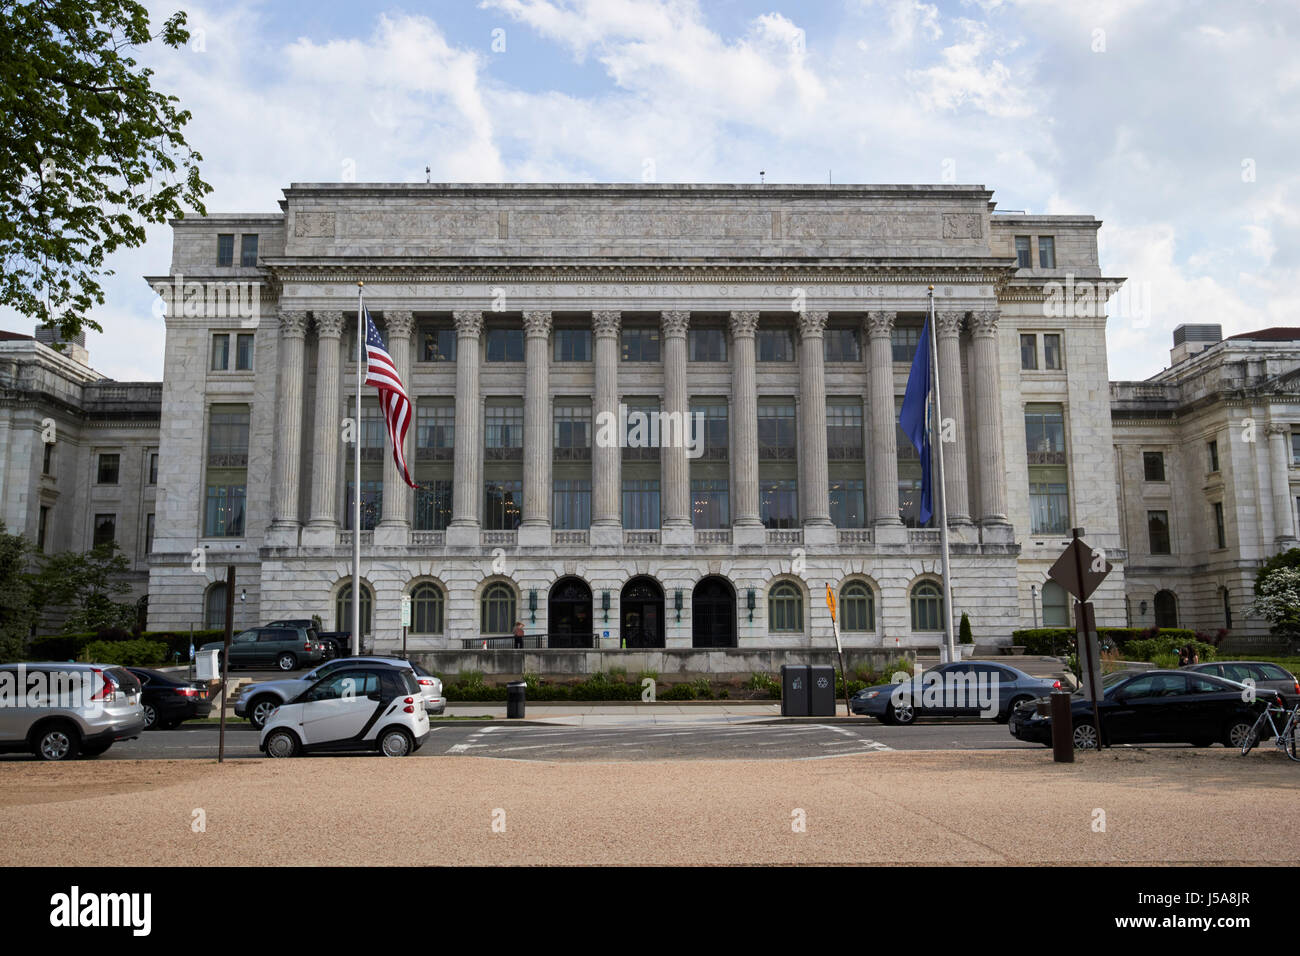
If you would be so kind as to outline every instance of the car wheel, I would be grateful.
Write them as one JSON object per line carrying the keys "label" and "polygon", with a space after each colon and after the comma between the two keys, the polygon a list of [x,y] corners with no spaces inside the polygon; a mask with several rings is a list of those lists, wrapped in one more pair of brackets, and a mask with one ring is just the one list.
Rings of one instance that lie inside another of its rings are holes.
{"label": "car wheel", "polygon": [[1242,748],[1253,731],[1253,723],[1243,719],[1235,719],[1228,724],[1225,733],[1224,742],[1226,746],[1233,748]]}
{"label": "car wheel", "polygon": [[57,761],[74,759],[80,751],[80,736],[77,730],[70,724],[60,722],[47,725],[39,730],[33,739],[33,751],[38,758],[45,761]]}
{"label": "car wheel", "polygon": [[901,726],[905,726],[913,724],[916,718],[915,710],[912,704],[906,702],[896,706],[892,703],[888,705],[886,716],[887,722]]}
{"label": "car wheel", "polygon": [[1011,700],[1007,710],[996,718],[997,722],[1001,724],[1009,724],[1012,715],[1019,706],[1034,699],[1026,696],[1021,696]]}
{"label": "car wheel", "polygon": [[1079,750],[1098,750],[1098,737],[1096,728],[1090,720],[1082,720],[1075,724],[1072,735],[1074,749]]}
{"label": "car wheel", "polygon": [[297,664],[296,657],[290,653],[282,653],[277,660],[277,665],[281,671],[287,672],[294,670]]}
{"label": "car wheel", "polygon": [[278,699],[268,696],[261,696],[252,701],[248,710],[249,721],[253,728],[259,731],[263,729],[270,715],[281,704]]}
{"label": "car wheel", "polygon": [[414,748],[413,740],[408,732],[399,728],[393,728],[384,732],[380,739],[380,752],[387,757],[399,757],[406,756],[413,752]]}
{"label": "car wheel", "polygon": [[88,746],[82,748],[80,756],[84,758],[92,758],[100,756],[108,750],[111,745],[111,743],[98,744],[92,747]]}
{"label": "car wheel", "polygon": [[266,741],[265,752],[269,757],[280,758],[288,758],[296,756],[299,750],[298,738],[292,732],[285,730],[276,730],[270,734]]}
{"label": "car wheel", "polygon": [[150,730],[155,729],[157,724],[157,712],[153,705],[148,704],[144,704],[142,708],[142,713],[145,720],[145,729]]}

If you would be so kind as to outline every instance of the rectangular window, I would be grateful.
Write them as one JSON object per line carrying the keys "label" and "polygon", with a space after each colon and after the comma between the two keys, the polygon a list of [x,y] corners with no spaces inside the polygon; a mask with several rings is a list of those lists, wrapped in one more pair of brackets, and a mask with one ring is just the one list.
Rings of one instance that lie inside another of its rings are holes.
{"label": "rectangular window", "polygon": [[46,506],[41,506],[39,510],[37,541],[37,550],[43,554],[45,549],[50,507]]}
{"label": "rectangular window", "polygon": [[521,522],[522,492],[522,481],[518,480],[486,481],[485,495],[484,529],[489,530],[516,530]]}
{"label": "rectangular window", "polygon": [[726,337],[723,329],[717,328],[701,327],[688,329],[688,343],[689,361],[696,362],[723,362],[727,361]]}
{"label": "rectangular window", "polygon": [[1220,470],[1217,440],[1213,440],[1208,443],[1207,448],[1209,467],[1211,474]]}
{"label": "rectangular window", "polygon": [[120,460],[120,454],[102,454],[98,455],[97,476],[97,483],[103,485],[115,485],[119,483]]}
{"label": "rectangular window", "polygon": [[149,512],[146,516],[145,540],[144,555],[151,554],[154,535],[155,525],[155,515]]}
{"label": "rectangular window", "polygon": [[792,332],[788,329],[768,329],[758,329],[756,336],[756,357],[758,362],[792,362],[794,358],[794,344]]}
{"label": "rectangular window", "polygon": [[450,404],[435,404],[421,399],[417,404],[416,421],[416,460],[451,460],[453,456],[455,429],[455,407]]}
{"label": "rectangular window", "polygon": [[856,529],[865,527],[864,481],[860,479],[831,479],[829,487],[830,515],[833,524],[838,528]]}
{"label": "rectangular window", "polygon": [[592,410],[590,405],[557,405],[553,412],[553,458],[558,461],[571,460],[585,461],[591,459],[592,419]]}
{"label": "rectangular window", "polygon": [[257,263],[258,249],[259,238],[257,234],[243,234],[241,238],[240,261],[242,267],[256,267]]}
{"label": "rectangular window", "polygon": [[660,525],[660,482],[656,479],[630,480],[625,478],[622,483],[622,508],[623,526],[627,529],[658,529]]}
{"label": "rectangular window", "polygon": [[1025,412],[1026,448],[1030,465],[1065,465],[1065,447],[1063,406],[1052,404],[1028,404]]}
{"label": "rectangular window", "polygon": [[93,546],[97,547],[113,543],[115,539],[116,514],[96,514],[93,535]]}
{"label": "rectangular window", "polygon": [[1038,369],[1037,358],[1037,336],[1033,334],[1020,334],[1020,349],[1022,370],[1034,370]]}
{"label": "rectangular window", "polygon": [[1045,269],[1055,269],[1056,265],[1054,237],[1046,236],[1038,236],[1039,260],[1039,267]]}
{"label": "rectangular window", "polygon": [[1031,240],[1029,236],[1015,236],[1015,249],[1017,260],[1017,268],[1032,268],[1031,247]]}
{"label": "rectangular window", "polygon": [[428,325],[420,327],[420,362],[454,362],[457,354],[457,332],[452,326]]}
{"label": "rectangular window", "polygon": [[1050,370],[1058,370],[1062,369],[1061,338],[1060,333],[1050,333],[1043,336],[1044,368]]}
{"label": "rectangular window", "polygon": [[1027,404],[1025,414],[1026,446],[1029,474],[1031,533],[1057,535],[1068,533],[1069,526],[1068,475],[1066,463],[1065,435],[1063,406],[1058,404]]}
{"label": "rectangular window", "polygon": [[590,329],[580,328],[557,328],[554,332],[554,362],[590,362],[592,358],[592,335]]}
{"label": "rectangular window", "polygon": [[1147,511],[1150,554],[1166,555],[1171,553],[1170,533],[1167,510],[1161,510]]}
{"label": "rectangular window", "polygon": [[226,371],[229,367],[229,351],[230,339],[229,334],[215,334],[212,339],[212,348],[211,371]]}
{"label": "rectangular window", "polygon": [[254,334],[237,334],[236,353],[236,371],[251,371],[253,367]]}
{"label": "rectangular window", "polygon": [[1154,451],[1143,452],[1144,477],[1146,482],[1161,482],[1166,481],[1164,457],[1162,452]]}
{"label": "rectangular window", "polygon": [[891,332],[891,342],[892,360],[896,363],[912,363],[919,344],[921,328],[917,327],[906,326],[900,327],[896,325]]}
{"label": "rectangular window", "polygon": [[703,414],[703,436],[695,436],[702,444],[703,453],[700,459],[715,460],[727,460],[729,453],[728,407],[724,400],[698,400],[690,405],[692,416],[691,424],[694,428],[696,414]]}
{"label": "rectangular window", "polygon": [[827,404],[827,456],[829,460],[859,460],[863,458],[864,439],[863,434],[863,410],[861,404]]}
{"label": "rectangular window", "polygon": [[[204,535],[208,537],[239,537],[243,535],[245,492],[245,485],[208,484],[207,489]],[[347,516],[352,515],[350,506],[347,511]]]}
{"label": "rectangular window", "polygon": [[148,458],[148,485],[156,485],[158,480],[158,470],[159,454],[156,452],[150,452]]}
{"label": "rectangular window", "polygon": [[[1031,467],[1030,497],[1031,517],[1031,534],[1065,535],[1069,530],[1068,485],[1064,476],[1064,469],[1060,469],[1060,474],[1053,477],[1051,468],[1044,468],[1036,475]],[[1034,481],[1034,476],[1045,480]],[[1050,480],[1058,476],[1060,480]]]}
{"label": "rectangular window", "polygon": [[52,475],[52,467],[54,448],[54,442],[48,442],[44,444],[42,471],[42,475]]}
{"label": "rectangular window", "polygon": [[591,481],[587,479],[555,479],[553,489],[553,527],[558,530],[581,530],[589,528],[591,512]]}
{"label": "rectangular window", "polygon": [[760,480],[760,516],[764,526],[770,529],[788,529],[798,527],[798,514],[797,483],[795,479],[777,479],[764,481]]}
{"label": "rectangular window", "polygon": [[249,412],[247,406],[227,406],[215,405],[211,408],[209,420],[208,467],[246,468],[247,464],[249,437]]}
{"label": "rectangular window", "polygon": [[634,327],[624,327],[621,332],[621,360],[625,362],[659,362],[661,353],[660,329],[653,327]]}
{"label": "rectangular window", "polygon": [[859,329],[851,327],[831,327],[826,329],[824,336],[824,362],[860,362],[862,358]]}
{"label": "rectangular window", "polygon": [[796,429],[795,408],[793,404],[782,402],[764,402],[760,401],[757,408],[759,453],[760,459],[772,459],[783,460],[796,458]]}
{"label": "rectangular window", "polygon": [[[383,481],[362,479],[361,483],[360,512],[360,525],[362,531],[373,531],[382,516],[383,498]],[[343,530],[352,530],[354,507],[354,483],[350,478],[345,485],[345,514],[343,520]]]}
{"label": "rectangular window", "polygon": [[219,234],[217,237],[217,266],[233,266],[234,237],[234,234]]}
{"label": "rectangular window", "polygon": [[522,458],[523,438],[523,408],[517,404],[507,406],[488,406],[486,410],[485,457],[495,460],[513,460]]}
{"label": "rectangular window", "polygon": [[1300,432],[1293,431],[1291,434],[1292,458],[1293,464],[1300,464]]}
{"label": "rectangular window", "polygon": [[900,464],[898,472],[898,497],[900,518],[905,526],[911,528],[934,527],[936,519],[934,513],[926,524],[920,522],[920,506],[922,487],[920,463],[915,461],[906,465]]}
{"label": "rectangular window", "polygon": [[695,529],[707,529],[726,528],[730,526],[729,500],[729,487],[727,479],[691,479],[692,507],[692,522]]}
{"label": "rectangular window", "polygon": [[450,522],[453,511],[453,481],[448,480],[421,481],[416,492],[414,530],[429,530],[438,531],[445,530]]}
{"label": "rectangular window", "polygon": [[489,328],[486,337],[486,361],[496,363],[519,362],[524,362],[524,334],[522,329],[502,328]]}
{"label": "rectangular window", "polygon": [[1226,534],[1223,503],[1219,502],[1213,503],[1213,511],[1216,530],[1216,541],[1218,550],[1226,548]]}
{"label": "rectangular window", "polygon": [[626,461],[634,461],[638,460],[655,461],[659,460],[659,448],[665,436],[660,434],[659,405],[652,401],[635,401],[628,400],[626,430],[623,436],[622,458]]}

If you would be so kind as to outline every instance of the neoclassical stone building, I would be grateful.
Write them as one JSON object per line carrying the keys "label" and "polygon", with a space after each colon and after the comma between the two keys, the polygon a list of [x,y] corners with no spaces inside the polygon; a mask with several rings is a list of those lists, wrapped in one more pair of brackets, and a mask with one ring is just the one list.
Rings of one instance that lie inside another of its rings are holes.
{"label": "neoclassical stone building", "polygon": [[[1074,525],[1117,566],[1096,597],[1100,623],[1124,623],[1125,557],[1114,488],[1104,313],[1062,317],[1046,303],[1065,276],[1099,280],[1095,218],[996,213],[991,191],[971,186],[526,185],[292,184],[275,214],[198,216],[175,222],[171,273],[148,278],[168,299],[158,515],[151,565],[151,628],[220,624],[224,565],[236,564],[244,600],[238,624],[319,613],[329,627],[349,628],[351,535],[362,534],[363,619],[381,647],[400,640],[400,598],[413,597],[412,648],[443,648],[510,632],[516,619],[554,646],[794,646],[831,640],[824,590],[836,589],[849,645],[932,647],[940,643],[937,528],[917,526],[920,463],[895,422],[932,285],[945,416],[954,609],[969,614],[979,641],[998,642],[1056,609],[1042,582]],[[407,489],[392,462],[372,388],[352,428],[358,283],[416,406],[406,452],[420,488]],[[654,412],[698,422],[693,449],[637,431]],[[620,422],[615,441],[599,440],[606,415]],[[351,528],[351,501],[361,494],[362,528]],[[359,490],[352,483],[356,449],[363,465]]]}

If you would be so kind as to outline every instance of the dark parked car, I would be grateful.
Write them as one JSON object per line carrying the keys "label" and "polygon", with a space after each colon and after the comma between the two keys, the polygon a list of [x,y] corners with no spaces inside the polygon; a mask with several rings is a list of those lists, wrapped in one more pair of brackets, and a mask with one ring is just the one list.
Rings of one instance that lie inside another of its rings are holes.
{"label": "dark parked car", "polygon": [[158,671],[128,666],[127,670],[137,678],[142,686],[142,708],[145,719],[145,729],[171,729],[186,720],[205,718],[210,714],[211,706],[206,687],[198,683],[189,682]]}
{"label": "dark parked car", "polygon": [[329,660],[346,655],[350,650],[339,641],[337,632],[320,632],[312,619],[282,619],[269,622],[266,627],[292,627],[305,629],[308,633],[311,640],[318,641],[323,645],[324,659]]}
{"label": "dark parked car", "polygon": [[983,713],[1004,722],[1019,704],[1042,696],[1061,686],[1058,680],[1035,678],[1011,666],[977,661],[962,661],[944,664],[925,670],[919,681],[915,678],[900,684],[887,684],[862,689],[850,699],[850,708],[854,714],[873,716],[885,723],[909,725],[919,717],[944,716],[974,716]]}
{"label": "dark parked car", "polygon": [[[246,630],[233,637],[230,654],[230,668],[266,666],[272,665],[283,671],[291,671],[303,666],[308,666],[324,661],[323,643],[313,639],[308,629],[299,627],[260,627]],[[200,650],[223,649],[223,642],[213,642],[203,646]]]}
{"label": "dark parked car", "polygon": [[1218,661],[1186,666],[1182,669],[1224,678],[1244,685],[1248,680],[1253,682],[1261,696],[1272,696],[1265,691],[1276,692],[1282,696],[1286,707],[1293,707],[1300,699],[1300,683],[1294,675],[1278,664],[1269,662],[1239,661]]}
{"label": "dark parked car", "polygon": [[[1255,722],[1261,702],[1249,701],[1245,686],[1222,678],[1181,670],[1146,670],[1118,676],[1108,675],[1109,681],[1103,680],[1103,696],[1097,704],[1107,745],[1133,743],[1189,743],[1199,747],[1221,742],[1230,747],[1239,747]],[[1017,708],[1010,717],[1010,732],[1016,739],[1051,745],[1051,718],[1037,713],[1033,704]],[[1091,701],[1079,690],[1071,698],[1072,735],[1076,749],[1095,749],[1098,742]]]}

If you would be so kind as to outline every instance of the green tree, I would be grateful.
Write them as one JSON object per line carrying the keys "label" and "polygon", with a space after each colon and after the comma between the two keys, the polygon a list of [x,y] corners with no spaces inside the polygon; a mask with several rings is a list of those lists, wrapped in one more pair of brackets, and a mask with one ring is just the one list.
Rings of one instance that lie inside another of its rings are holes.
{"label": "green tree", "polygon": [[133,604],[114,601],[115,596],[130,593],[131,587],[122,577],[131,570],[129,561],[115,543],[110,542],[86,552],[64,552],[43,559],[39,570],[33,578],[37,610],[43,612],[52,609],[66,609],[67,616],[62,627],[65,633],[97,631],[107,628],[130,628],[136,619],[136,610]]}
{"label": "green tree", "polygon": [[1247,612],[1252,616],[1268,620],[1271,624],[1273,632],[1294,635],[1300,632],[1300,567],[1278,567],[1263,578],[1256,588],[1257,597]]}
{"label": "green tree", "polygon": [[0,663],[22,659],[26,640],[31,631],[36,615],[28,572],[30,545],[23,536],[8,534],[0,522]]}
{"label": "green tree", "polygon": [[212,189],[199,176],[200,155],[187,145],[181,131],[192,115],[177,108],[178,100],[151,87],[151,69],[139,67],[131,53],[156,39],[175,49],[189,42],[185,13],[174,13],[153,36],[146,6],[131,0],[0,0],[0,116],[0,235],[0,302],[72,336],[85,327],[102,330],[87,313],[105,300],[100,278],[113,273],[103,268],[104,257],[120,247],[137,247],[146,239],[145,225],[183,216],[186,205],[203,214],[202,197]]}
{"label": "green tree", "polygon": [[967,612],[963,612],[960,619],[959,628],[959,642],[962,644],[973,644],[974,642],[971,626]]}

